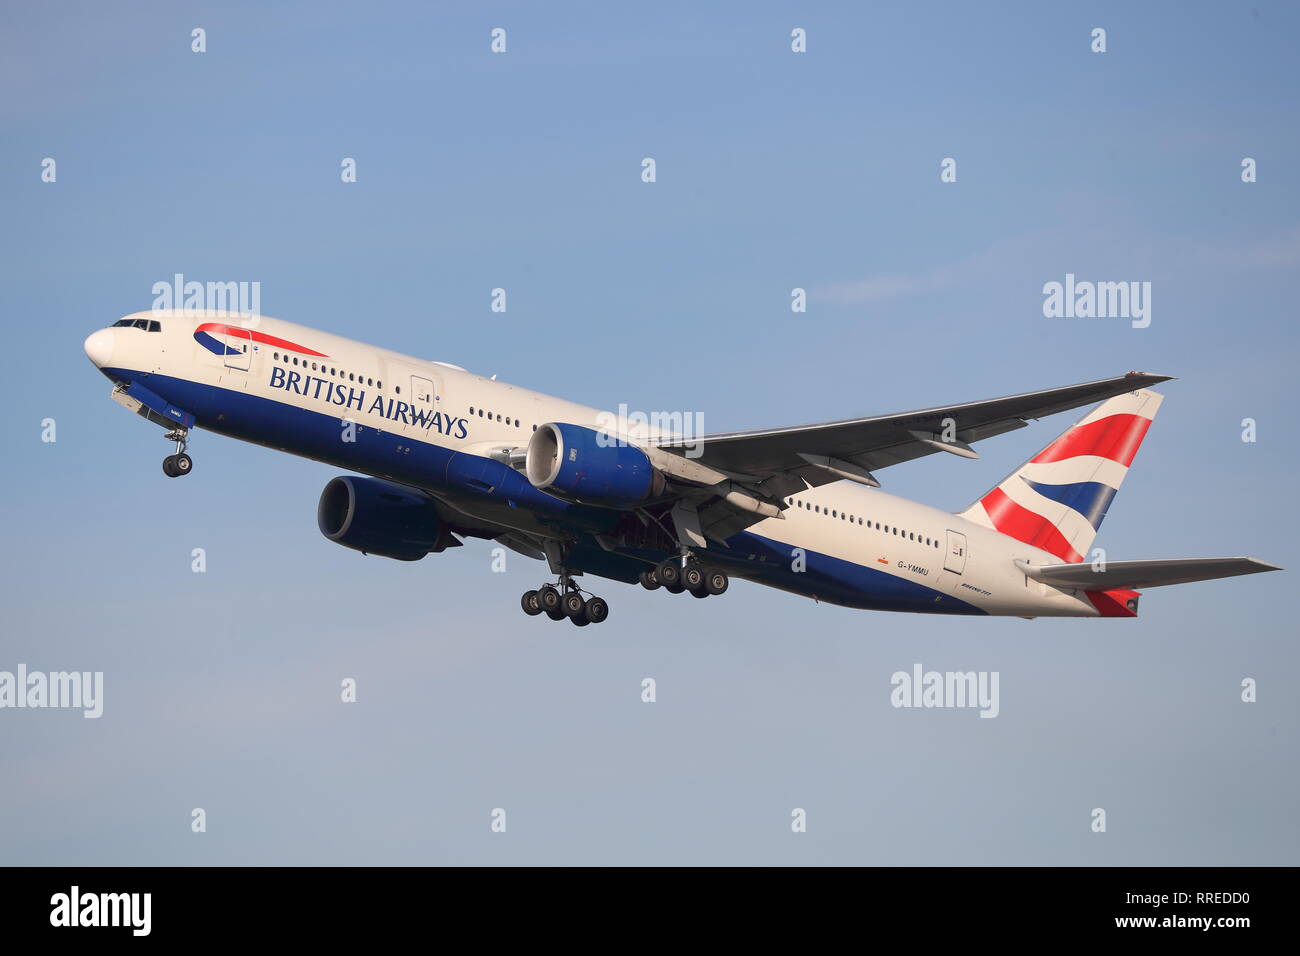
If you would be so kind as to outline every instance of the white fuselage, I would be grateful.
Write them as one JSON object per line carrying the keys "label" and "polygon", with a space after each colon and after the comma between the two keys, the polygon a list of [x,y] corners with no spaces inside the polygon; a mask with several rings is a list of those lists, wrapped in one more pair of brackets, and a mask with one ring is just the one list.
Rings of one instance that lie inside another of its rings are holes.
{"label": "white fuselage", "polygon": [[[196,415],[200,427],[425,489],[467,515],[507,528],[536,534],[540,521],[536,513],[452,480],[476,459],[491,462],[493,451],[526,446],[535,428],[551,421],[602,429],[612,420],[610,413],[477,375],[451,365],[419,359],[267,316],[245,319],[179,312],[141,312],[132,317],[160,323],[160,330],[115,327],[95,334],[86,346],[96,364],[116,381],[138,381]],[[1098,616],[1098,611],[1082,591],[1049,587],[1027,577],[1014,562],[1056,563],[1053,555],[947,512],[848,481],[838,481],[791,496],[783,519],[762,519],[729,543],[739,556],[730,566],[735,574],[818,599],[853,606],[922,611],[927,610],[1021,616]],[[354,447],[332,437],[350,422],[366,438]],[[785,567],[802,556],[808,568]],[[630,439],[650,437],[634,428]],[[226,344],[215,352],[208,340]]]}

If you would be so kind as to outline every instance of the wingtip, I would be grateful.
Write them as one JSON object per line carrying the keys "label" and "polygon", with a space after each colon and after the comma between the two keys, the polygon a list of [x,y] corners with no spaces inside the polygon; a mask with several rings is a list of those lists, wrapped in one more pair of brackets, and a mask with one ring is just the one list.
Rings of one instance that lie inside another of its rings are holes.
{"label": "wingtip", "polygon": [[1174,376],[1134,371],[1130,371],[1125,374],[1125,378],[1135,379],[1140,380],[1143,385],[1154,385],[1173,380],[1175,380]]}

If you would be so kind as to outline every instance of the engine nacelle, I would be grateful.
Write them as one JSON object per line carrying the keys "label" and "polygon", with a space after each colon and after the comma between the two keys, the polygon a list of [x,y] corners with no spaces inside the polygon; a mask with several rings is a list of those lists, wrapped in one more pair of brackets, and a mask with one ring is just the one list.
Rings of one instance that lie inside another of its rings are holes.
{"label": "engine nacelle", "polygon": [[449,537],[430,500],[424,495],[403,486],[373,478],[342,476],[332,479],[325,487],[318,503],[318,527],[327,539],[351,549],[405,561],[419,560],[428,553],[443,550]]}
{"label": "engine nacelle", "polygon": [[652,466],[645,452],[614,437],[583,426],[561,423],[547,423],[539,427],[531,437],[527,447],[525,469],[530,483],[538,489],[563,499],[604,507],[618,508],[633,506],[663,492],[664,476]]}

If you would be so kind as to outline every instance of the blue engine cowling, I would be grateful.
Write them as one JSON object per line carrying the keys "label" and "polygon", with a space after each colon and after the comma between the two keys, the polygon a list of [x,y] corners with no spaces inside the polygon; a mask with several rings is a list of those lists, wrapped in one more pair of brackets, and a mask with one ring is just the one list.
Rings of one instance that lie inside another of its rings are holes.
{"label": "blue engine cowling", "polygon": [[334,478],[325,487],[318,503],[318,525],[325,538],[343,546],[366,553],[407,561],[419,560],[429,553],[442,550],[452,542],[459,543],[447,533],[429,497],[409,488],[374,478],[343,476]]}
{"label": "blue engine cowling", "polygon": [[603,507],[620,508],[634,506],[663,492],[663,475],[653,467],[644,451],[608,435],[583,426],[561,423],[548,423],[539,427],[529,440],[526,457],[526,473],[531,484],[542,491],[567,500]]}

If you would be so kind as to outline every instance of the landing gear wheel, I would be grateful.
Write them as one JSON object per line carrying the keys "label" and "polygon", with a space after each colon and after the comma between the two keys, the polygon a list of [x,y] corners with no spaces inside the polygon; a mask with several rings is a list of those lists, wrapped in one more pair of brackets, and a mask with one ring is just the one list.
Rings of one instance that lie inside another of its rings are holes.
{"label": "landing gear wheel", "polygon": [[717,569],[710,569],[705,575],[705,586],[708,594],[713,595],[719,595],[723,593],[728,589],[729,583],[729,576],[724,572]]}
{"label": "landing gear wheel", "polygon": [[649,591],[656,590],[662,586],[654,569],[640,572],[639,580],[642,587]]}
{"label": "landing gear wheel", "polygon": [[549,615],[553,616],[553,612],[560,613],[560,617],[564,616],[560,609],[561,600],[559,592],[556,588],[550,585],[546,585],[537,591],[538,606]]}
{"label": "landing gear wheel", "polygon": [[702,587],[697,589],[691,589],[690,592],[694,598],[705,598],[710,596],[708,591]]}
{"label": "landing gear wheel", "polygon": [[525,614],[531,616],[535,616],[543,612],[538,599],[538,592],[535,590],[531,590],[524,593],[521,598],[521,606]]}
{"label": "landing gear wheel", "polygon": [[585,622],[584,614],[586,606],[586,602],[578,591],[569,591],[563,596],[562,603],[562,609],[565,614],[576,622],[581,618]]}
{"label": "landing gear wheel", "polygon": [[665,584],[664,587],[669,593],[676,594],[682,593],[685,589],[683,585],[679,582],[672,585]]}
{"label": "landing gear wheel", "polygon": [[695,592],[704,588],[705,582],[705,572],[696,561],[690,560],[682,571],[681,582],[689,591]]}
{"label": "landing gear wheel", "polygon": [[579,617],[571,617],[570,620],[575,626],[584,627],[591,623],[584,615]]}
{"label": "landing gear wheel", "polygon": [[178,477],[186,475],[192,470],[193,464],[192,459],[185,453],[188,437],[188,429],[178,427],[167,432],[164,437],[168,440],[175,442],[175,453],[166,457],[163,461],[163,471],[169,477]]}
{"label": "landing gear wheel", "polygon": [[593,597],[586,602],[585,613],[585,617],[586,621],[594,624],[598,624],[606,620],[609,614],[609,607],[607,603],[604,599],[597,597]]}
{"label": "landing gear wheel", "polygon": [[559,610],[547,610],[544,612],[551,620],[556,621],[562,620],[566,617],[563,612]]}
{"label": "landing gear wheel", "polygon": [[661,584],[670,591],[679,586],[682,578],[682,569],[675,558],[669,558],[659,564],[655,570],[656,576]]}

